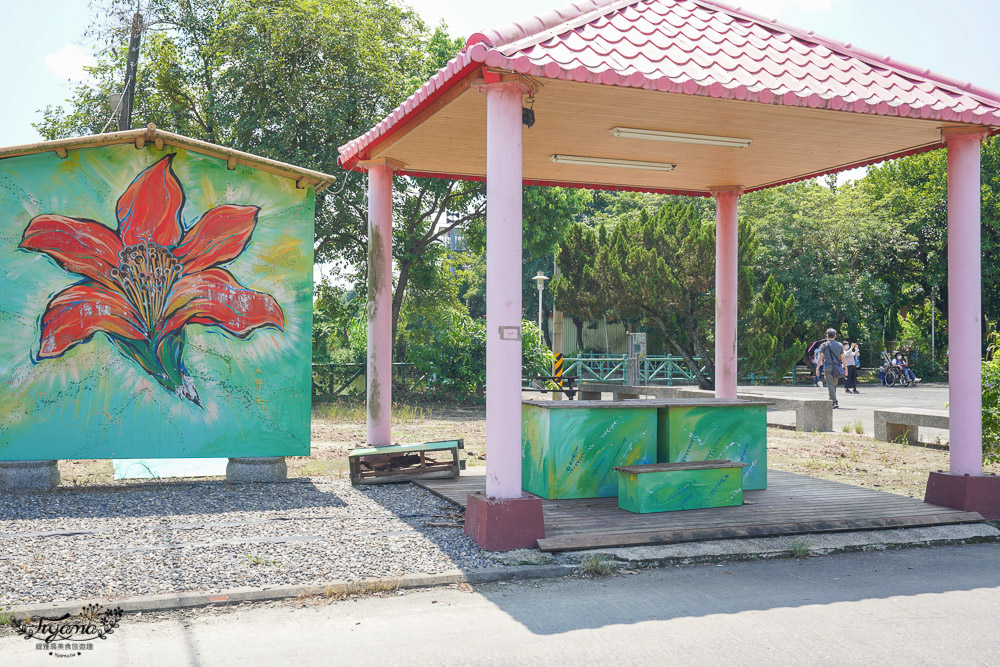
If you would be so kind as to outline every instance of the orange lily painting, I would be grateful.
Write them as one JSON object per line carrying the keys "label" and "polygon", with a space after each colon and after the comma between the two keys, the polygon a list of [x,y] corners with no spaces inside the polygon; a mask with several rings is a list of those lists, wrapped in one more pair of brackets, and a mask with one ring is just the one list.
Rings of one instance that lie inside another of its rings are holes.
{"label": "orange lily painting", "polygon": [[182,228],[180,212],[184,203],[184,190],[171,168],[172,153],[142,171],[117,201],[117,231],[95,221],[51,213],[35,216],[25,228],[20,248],[46,254],[62,268],[83,278],[55,295],[47,305],[41,323],[39,360],[57,358],[73,347],[91,340],[97,334],[104,334],[120,352],[171,393],[200,405],[199,394],[183,363],[185,328],[191,325],[214,326],[240,339],[263,327],[282,328],[284,321],[281,307],[272,296],[243,287],[224,266],[237,259],[249,243],[257,221],[259,206],[226,204],[208,210],[189,229]]}
{"label": "orange lily painting", "polygon": [[6,283],[0,294],[0,460],[216,458],[308,455],[309,451],[312,374],[313,265],[317,187],[301,179],[299,168],[227,152],[225,148],[157,144],[151,139],[140,146],[134,141],[75,147],[62,151],[40,148],[27,154],[0,158],[0,272]]}

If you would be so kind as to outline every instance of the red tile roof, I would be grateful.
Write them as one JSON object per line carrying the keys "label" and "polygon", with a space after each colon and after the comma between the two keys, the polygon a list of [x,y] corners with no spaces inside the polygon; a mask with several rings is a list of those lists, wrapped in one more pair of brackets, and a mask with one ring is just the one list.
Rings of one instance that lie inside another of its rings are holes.
{"label": "red tile roof", "polygon": [[1000,95],[805,31],[717,3],[703,0],[584,0],[498,29],[471,35],[464,50],[371,131],[340,148],[340,163],[349,169],[404,121],[473,70],[483,65],[537,77],[792,106],[986,125],[1000,125]]}

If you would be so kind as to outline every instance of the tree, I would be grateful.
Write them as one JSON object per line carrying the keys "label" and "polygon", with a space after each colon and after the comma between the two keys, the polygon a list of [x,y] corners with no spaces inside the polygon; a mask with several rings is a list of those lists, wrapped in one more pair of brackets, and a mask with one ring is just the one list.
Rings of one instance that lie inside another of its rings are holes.
{"label": "tree", "polygon": [[797,335],[798,323],[795,312],[796,302],[794,295],[788,294],[786,288],[777,281],[773,275],[769,275],[762,288],[754,295],[745,318],[746,323],[741,338],[743,372],[759,374],[774,380],[782,379],[801,356],[804,344]]}
{"label": "tree", "polygon": [[598,248],[606,242],[606,230],[602,227],[597,231],[583,223],[577,223],[569,226],[560,247],[557,258],[562,276],[551,281],[551,289],[553,298],[563,312],[571,318],[576,328],[576,348],[582,350],[583,346],[582,334],[584,321],[601,317],[606,310],[593,280],[592,264],[597,254]]}
{"label": "tree", "polygon": [[740,215],[754,230],[760,242],[760,252],[753,262],[754,274],[762,276],[772,274],[796,296],[796,316],[813,337],[820,337],[825,329],[847,327],[850,337],[862,339],[867,345],[880,346],[895,336],[894,328],[899,310],[909,305],[913,286],[911,276],[919,272],[916,250],[917,241],[900,221],[877,215],[875,203],[864,187],[847,184],[835,192],[814,182],[789,185],[752,193],[741,198]]}
{"label": "tree", "polygon": [[[659,328],[672,351],[682,357],[702,388],[712,388],[715,374],[713,355],[710,351],[712,324],[714,320],[715,242],[715,225],[693,206],[673,201],[663,204],[651,217],[644,209],[636,218],[625,217],[615,226],[606,243],[599,246],[589,278],[598,289],[599,302],[606,305],[615,318]],[[738,257],[741,266],[747,266],[756,251],[756,239],[750,228],[740,222]],[[746,293],[750,272],[740,271],[741,292]]]}

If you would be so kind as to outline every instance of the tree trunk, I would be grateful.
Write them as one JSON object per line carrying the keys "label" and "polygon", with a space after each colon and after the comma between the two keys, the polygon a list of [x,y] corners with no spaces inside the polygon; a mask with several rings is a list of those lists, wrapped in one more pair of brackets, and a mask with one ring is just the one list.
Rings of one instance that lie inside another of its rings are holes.
{"label": "tree trunk", "polygon": [[393,293],[392,306],[392,341],[393,357],[396,358],[397,348],[397,335],[398,323],[401,307],[408,281],[409,262],[400,262],[400,269],[396,287]]}
{"label": "tree trunk", "polygon": [[[688,313],[685,318],[685,328],[693,345],[695,351],[700,358],[702,363],[706,368],[711,380],[699,374],[699,385],[704,389],[714,389],[714,380],[716,376],[714,359],[708,352],[697,330],[697,325],[693,314]],[[704,379],[705,386],[701,386]]]}
{"label": "tree trunk", "polygon": [[664,335],[665,340],[684,361],[695,377],[700,389],[709,390],[714,389],[714,383],[701,372],[700,368],[694,360],[693,355],[678,342],[665,325],[661,319],[655,316],[650,316],[656,323]]}
{"label": "tree trunk", "polygon": [[576,348],[579,352],[583,350],[583,340],[582,336],[583,326],[583,322],[581,318],[574,316],[571,318],[576,329]]}

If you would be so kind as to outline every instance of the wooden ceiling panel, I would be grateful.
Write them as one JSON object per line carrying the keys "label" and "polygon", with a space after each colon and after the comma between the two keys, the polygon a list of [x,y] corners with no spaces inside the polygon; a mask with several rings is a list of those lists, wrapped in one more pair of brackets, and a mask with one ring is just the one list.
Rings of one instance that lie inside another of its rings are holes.
{"label": "wooden ceiling panel", "polygon": [[[525,179],[571,183],[704,192],[715,186],[741,185],[746,188],[764,186],[940,142],[940,128],[952,123],[781,106],[545,79],[535,97],[536,125],[523,130],[523,171]],[[467,88],[452,101],[421,121],[399,131],[405,133],[390,144],[376,148],[372,157],[390,158],[406,164],[406,171],[485,177],[486,159],[486,96],[473,88]],[[609,132],[616,126],[752,139],[748,148],[731,148],[614,137]],[[672,172],[552,163],[549,157],[557,154],[676,163]]]}

